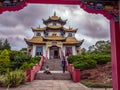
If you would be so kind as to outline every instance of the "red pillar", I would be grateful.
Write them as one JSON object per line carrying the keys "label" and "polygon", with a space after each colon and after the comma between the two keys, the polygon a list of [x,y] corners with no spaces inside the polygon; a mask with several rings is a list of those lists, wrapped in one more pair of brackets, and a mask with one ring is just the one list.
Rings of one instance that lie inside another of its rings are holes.
{"label": "red pillar", "polygon": [[111,46],[112,53],[111,51],[112,57],[112,72],[113,86],[113,90],[120,90],[120,76],[119,78],[120,74],[120,33],[119,26],[119,22],[114,22],[113,18],[112,20],[110,20],[111,35],[111,44],[112,48]]}
{"label": "red pillar", "polygon": [[117,74],[118,80],[117,79],[118,85],[118,90],[120,90],[120,35],[119,22],[115,22],[115,33],[116,47],[116,58],[117,62],[116,60],[117,64],[116,62],[117,66],[116,64],[117,68],[116,66],[117,70]]}

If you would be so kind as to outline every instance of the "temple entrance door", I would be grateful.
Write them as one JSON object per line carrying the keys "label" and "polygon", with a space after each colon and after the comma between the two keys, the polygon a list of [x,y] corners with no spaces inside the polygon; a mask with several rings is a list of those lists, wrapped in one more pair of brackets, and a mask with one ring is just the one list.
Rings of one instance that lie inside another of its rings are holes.
{"label": "temple entrance door", "polygon": [[59,47],[55,46],[51,46],[53,47],[50,47],[50,59],[58,59],[59,57]]}

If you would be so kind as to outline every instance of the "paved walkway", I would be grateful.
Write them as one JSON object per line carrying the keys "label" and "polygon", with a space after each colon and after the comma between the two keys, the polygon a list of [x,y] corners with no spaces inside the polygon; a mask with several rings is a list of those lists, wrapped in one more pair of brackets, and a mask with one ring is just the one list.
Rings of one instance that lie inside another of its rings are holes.
{"label": "paved walkway", "polygon": [[86,87],[83,85],[79,83],[74,83],[73,81],[69,80],[34,80],[33,82],[27,83],[24,85],[22,85],[16,88],[12,88],[8,89],[0,88],[0,90],[113,90],[111,89],[94,89],[90,88],[92,89]]}

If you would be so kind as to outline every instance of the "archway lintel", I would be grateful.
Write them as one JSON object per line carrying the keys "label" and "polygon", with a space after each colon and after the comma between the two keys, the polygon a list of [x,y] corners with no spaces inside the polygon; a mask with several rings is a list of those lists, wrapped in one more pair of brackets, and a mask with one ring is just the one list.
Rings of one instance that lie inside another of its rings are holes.
{"label": "archway lintel", "polygon": [[[22,9],[28,5],[26,4],[39,4],[37,3],[42,4],[60,4],[75,5],[80,5],[80,7],[86,11],[86,12],[96,14],[101,14],[105,16],[106,18],[110,20],[112,18],[116,18],[116,16],[113,15],[112,17],[112,13],[109,13],[103,9],[104,10],[99,9],[101,10],[98,9],[98,10],[95,9],[95,5],[94,4],[94,9],[91,9],[91,6],[88,7],[86,6],[90,4],[87,2],[89,4],[85,4],[85,1],[83,0],[22,0],[22,2],[16,2],[16,4],[19,3],[21,3],[17,6],[12,5],[14,6],[7,6],[7,5],[2,7],[1,5],[0,8],[0,14],[1,14],[5,11],[11,11],[9,12],[13,11],[17,11]],[[117,21],[119,20],[119,17],[117,17],[118,18],[113,20]],[[92,3],[94,3],[93,1]]]}

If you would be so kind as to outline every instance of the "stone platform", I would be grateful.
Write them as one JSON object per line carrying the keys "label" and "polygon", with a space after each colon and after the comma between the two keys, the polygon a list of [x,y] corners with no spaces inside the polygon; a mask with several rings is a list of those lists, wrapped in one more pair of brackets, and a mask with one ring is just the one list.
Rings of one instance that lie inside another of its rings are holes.
{"label": "stone platform", "polygon": [[89,88],[80,83],[74,83],[73,81],[69,80],[35,80],[32,82],[28,82],[24,85],[22,85],[16,88],[9,88],[11,89],[1,88],[0,86],[0,90],[114,90],[110,88],[104,89],[106,88]]}

